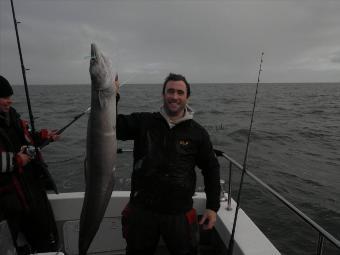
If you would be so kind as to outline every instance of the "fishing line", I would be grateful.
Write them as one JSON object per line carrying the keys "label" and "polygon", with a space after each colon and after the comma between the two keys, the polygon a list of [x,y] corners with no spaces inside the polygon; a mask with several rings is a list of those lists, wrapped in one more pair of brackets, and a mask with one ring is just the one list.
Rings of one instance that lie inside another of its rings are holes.
{"label": "fishing line", "polygon": [[138,74],[137,72],[134,72],[129,78],[122,83],[120,84],[119,88],[120,88],[124,85],[128,83],[128,81],[129,81],[136,77]]}
{"label": "fishing line", "polygon": [[247,164],[247,160],[249,147],[252,128],[255,110],[258,91],[258,87],[260,80],[260,76],[262,69],[263,58],[264,52],[261,53],[261,58],[259,68],[255,94],[254,99],[252,112],[250,124],[249,128],[247,141],[245,154],[243,164],[243,166],[239,188],[236,204],[237,204],[234,217],[232,232],[229,242],[228,249],[228,255],[233,255],[234,239],[235,234],[237,219],[241,201],[241,194],[244,180],[244,176],[246,171]]}

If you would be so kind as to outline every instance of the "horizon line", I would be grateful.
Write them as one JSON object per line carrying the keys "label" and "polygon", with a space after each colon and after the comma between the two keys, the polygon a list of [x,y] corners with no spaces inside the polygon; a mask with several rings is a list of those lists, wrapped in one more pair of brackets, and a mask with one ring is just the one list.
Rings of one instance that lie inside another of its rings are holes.
{"label": "horizon line", "polygon": [[[192,85],[205,85],[209,84],[214,85],[240,85],[253,84],[257,84],[257,82],[209,82],[211,83],[205,82],[193,82],[189,84]],[[259,82],[259,84],[269,84],[267,85],[274,84],[335,84],[339,83],[340,85],[340,81],[336,82]],[[75,83],[65,84],[67,83],[62,84],[44,83],[35,84],[31,83],[33,84],[28,84],[28,86],[82,86],[89,85],[92,83]],[[141,82],[143,83],[128,83],[124,85],[161,85],[164,83],[147,83]],[[14,84],[11,86],[24,86],[24,84]]]}

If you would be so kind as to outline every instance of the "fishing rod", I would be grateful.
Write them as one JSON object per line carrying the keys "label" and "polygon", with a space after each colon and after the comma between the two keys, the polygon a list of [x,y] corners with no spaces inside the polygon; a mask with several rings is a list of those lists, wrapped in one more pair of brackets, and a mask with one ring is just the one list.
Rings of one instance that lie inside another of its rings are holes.
{"label": "fishing rod", "polygon": [[[59,135],[62,133],[70,126],[75,122],[81,117],[87,113],[90,112],[91,108],[92,107],[88,107],[86,110],[79,114],[74,117],[73,120],[72,120],[62,128],[58,130],[57,130],[56,134]],[[116,74],[115,78],[115,82],[118,82],[118,74]],[[47,144],[43,144],[45,145],[40,147],[42,148],[43,147],[47,145],[49,142]]]}
{"label": "fishing rod", "polygon": [[81,113],[75,116],[74,119],[62,128],[57,131],[56,134],[59,135],[62,133],[71,125],[81,117],[87,113],[91,110],[91,107],[90,107]]}
{"label": "fishing rod", "polygon": [[[56,135],[60,135],[61,134],[70,126],[80,118],[87,113],[90,112],[91,108],[91,107],[87,108],[86,110],[79,114],[74,117],[73,120],[72,120],[63,127],[60,129],[56,131]],[[41,146],[40,144],[40,149],[44,148],[46,146],[51,143],[51,140],[49,140],[45,141]]]}
{"label": "fishing rod", "polygon": [[[58,130],[57,130],[56,134],[59,135],[62,133],[70,126],[80,118],[87,113],[90,112],[91,108],[92,107],[88,107],[86,110],[79,114],[74,117],[73,120],[72,120],[62,128]],[[129,81],[127,80],[130,80],[138,74],[135,74],[135,75],[131,77],[121,84],[120,83],[119,88],[121,87]],[[52,141],[47,141],[41,145],[40,148],[41,149],[49,144]],[[115,78],[115,82],[119,81],[118,80],[118,74],[116,74]]]}
{"label": "fishing rod", "polygon": [[234,243],[234,239],[238,214],[240,206],[241,200],[241,193],[243,185],[245,172],[246,172],[247,164],[247,160],[249,147],[252,128],[255,110],[258,91],[258,88],[260,80],[260,76],[262,69],[263,58],[264,52],[262,52],[261,55],[260,63],[259,67],[258,76],[256,87],[251,118],[248,134],[248,135],[245,154],[243,163],[243,167],[241,175],[241,179],[240,181],[238,194],[236,204],[237,204],[234,217],[232,232],[229,242],[228,249],[228,255],[232,255],[233,253]]}
{"label": "fishing rod", "polygon": [[[12,14],[14,24],[16,35],[17,44],[19,53],[20,60],[23,79],[27,104],[29,116],[31,129],[32,138],[34,147],[35,155],[39,155],[39,147],[37,146],[36,139],[37,139],[36,135],[37,135],[35,127],[33,113],[32,109],[31,104],[28,87],[26,76],[26,71],[30,69],[26,69],[24,64],[21,47],[19,34],[18,31],[18,27],[17,25],[21,22],[18,22],[16,18],[14,5],[13,0],[11,0],[11,4]],[[57,187],[54,181],[52,176],[45,165],[45,163],[41,161],[40,163],[41,167],[40,168],[43,174],[47,179],[48,183],[52,188],[57,195],[58,193]]]}
{"label": "fishing rod", "polygon": [[[17,21],[16,18],[13,0],[11,0],[11,4],[13,20],[15,28],[17,43],[20,58],[22,74],[24,83],[25,92],[27,104],[29,115],[30,122],[32,133],[35,134],[35,130],[34,119],[30,101],[29,91],[28,88],[26,76],[26,71],[28,70],[30,70],[25,68],[22,54],[20,41],[17,24],[21,23]],[[34,141],[34,136],[33,139]]]}

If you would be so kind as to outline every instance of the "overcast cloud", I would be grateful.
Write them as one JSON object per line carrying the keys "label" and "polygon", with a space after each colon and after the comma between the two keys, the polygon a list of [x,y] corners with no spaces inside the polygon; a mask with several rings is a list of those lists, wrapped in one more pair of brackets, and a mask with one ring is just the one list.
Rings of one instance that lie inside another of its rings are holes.
{"label": "overcast cloud", "polygon": [[[19,26],[19,31],[25,64],[30,70],[27,75],[30,84],[74,84],[89,83],[88,64],[89,66],[90,43],[95,42],[112,60],[114,69],[119,71],[121,80],[129,79],[133,83],[160,83],[169,72],[183,73],[192,82],[256,82],[260,55],[264,51],[262,82],[340,82],[340,1],[320,0],[271,0],[205,1],[201,0],[173,1],[150,1],[61,0],[14,0],[17,19],[22,22]],[[5,76],[14,84],[23,84],[13,22],[11,14],[10,0],[0,0],[0,73]]]}

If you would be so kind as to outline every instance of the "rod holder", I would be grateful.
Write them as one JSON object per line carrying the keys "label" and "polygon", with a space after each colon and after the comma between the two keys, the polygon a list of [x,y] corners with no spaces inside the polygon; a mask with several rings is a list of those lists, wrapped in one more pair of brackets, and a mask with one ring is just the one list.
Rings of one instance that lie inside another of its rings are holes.
{"label": "rod holder", "polygon": [[319,232],[318,244],[317,251],[317,255],[321,255],[323,254],[324,242],[324,236],[320,233]]}
{"label": "rod holder", "polygon": [[227,205],[227,211],[231,211],[232,210],[231,201],[232,184],[231,181],[232,183],[232,163],[233,162],[229,161],[229,172],[228,189],[228,197],[227,202],[228,200]]}
{"label": "rod holder", "polygon": [[220,202],[224,202],[228,200],[227,199],[225,195],[226,193],[224,189],[225,183],[226,182],[222,179],[220,179],[221,192],[220,193]]}

